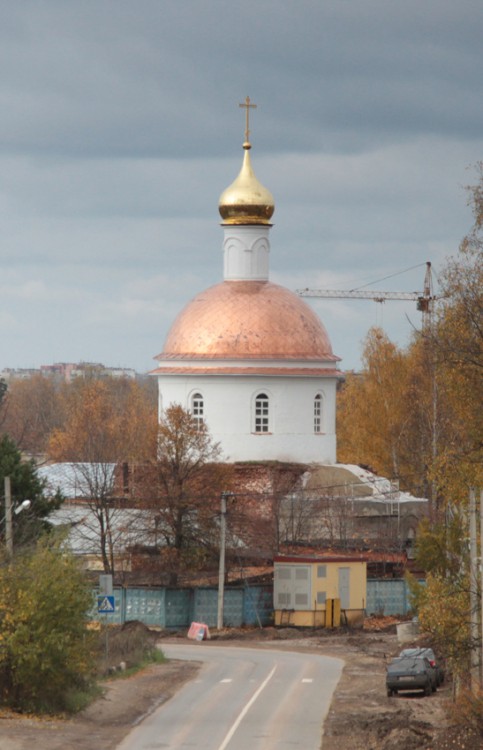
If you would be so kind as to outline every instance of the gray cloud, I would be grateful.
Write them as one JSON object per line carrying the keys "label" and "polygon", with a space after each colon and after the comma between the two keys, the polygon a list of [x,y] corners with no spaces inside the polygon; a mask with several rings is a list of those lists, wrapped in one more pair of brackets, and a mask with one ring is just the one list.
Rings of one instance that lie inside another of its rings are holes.
{"label": "gray cloud", "polygon": [[[248,0],[244,3],[142,0],[7,2],[0,0],[2,23],[0,29],[0,232],[0,366],[29,366],[60,359],[98,359],[110,364],[149,368],[177,311],[199,290],[220,280],[222,272],[221,235],[217,199],[240,169],[244,121],[238,105],[248,93],[258,107],[251,120],[254,166],[258,177],[273,192],[276,201],[271,264],[273,279],[293,289],[316,285],[347,289],[373,281],[399,291],[420,289],[427,259],[438,269],[472,224],[463,187],[475,179],[469,166],[481,159],[483,108],[481,58],[483,6],[479,0],[410,0],[404,3],[350,0],[285,2]],[[382,311],[374,303],[318,300],[314,302],[346,367],[357,367],[361,340],[372,324],[383,321],[390,335],[403,344],[419,320],[412,306],[387,303]]]}

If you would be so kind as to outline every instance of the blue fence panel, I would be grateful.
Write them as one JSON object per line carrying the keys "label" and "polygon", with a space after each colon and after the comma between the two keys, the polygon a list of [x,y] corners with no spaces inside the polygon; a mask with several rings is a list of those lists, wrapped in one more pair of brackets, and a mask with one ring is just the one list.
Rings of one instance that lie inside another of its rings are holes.
{"label": "blue fence panel", "polygon": [[[188,628],[192,621],[204,622],[210,627],[216,627],[218,612],[218,589],[205,587],[194,589],[136,588],[128,589],[114,588],[115,609],[112,613],[100,614],[97,607],[98,589],[93,590],[93,606],[90,614],[92,619],[111,624],[121,624],[128,620],[137,619],[149,626],[153,626],[179,629]],[[247,586],[243,589],[235,588],[224,588],[224,625],[235,627],[243,625],[270,625],[273,621],[273,586]],[[406,615],[410,612],[409,590],[405,581],[400,579],[368,579],[367,584],[367,597],[366,610],[367,614]]]}
{"label": "blue fence panel", "polygon": [[244,608],[243,603],[244,597],[244,593],[243,589],[224,589],[223,612],[223,625],[229,627],[240,627],[244,624],[243,617],[243,612]]}
{"label": "blue fence panel", "polygon": [[[210,627],[216,627],[218,619],[218,592],[217,588],[199,588],[193,590],[194,594],[192,614],[192,620],[205,623]],[[227,626],[238,627],[243,624],[243,590],[225,588],[224,592],[223,609],[223,624]]]}
{"label": "blue fence panel", "polygon": [[369,579],[367,582],[367,600],[366,611],[368,615],[376,614],[393,615],[407,615],[411,608],[409,601],[409,591],[405,580],[397,579]]}
{"label": "blue fence panel", "polygon": [[244,590],[244,601],[243,624],[248,625],[252,625],[265,626],[273,623],[273,586],[246,586]]}
{"label": "blue fence panel", "polygon": [[188,589],[167,589],[165,600],[165,612],[164,627],[169,628],[184,628],[189,626],[191,620],[190,617],[192,598],[192,590]]}
{"label": "blue fence panel", "polygon": [[153,626],[164,627],[165,619],[165,589],[136,589],[126,589],[126,597],[124,621],[131,620],[138,620],[149,626]]}
{"label": "blue fence panel", "polygon": [[198,622],[202,622],[206,624],[210,627],[216,627],[217,623],[218,601],[218,593],[217,589],[211,588],[198,588],[193,590],[193,597],[192,620]]}

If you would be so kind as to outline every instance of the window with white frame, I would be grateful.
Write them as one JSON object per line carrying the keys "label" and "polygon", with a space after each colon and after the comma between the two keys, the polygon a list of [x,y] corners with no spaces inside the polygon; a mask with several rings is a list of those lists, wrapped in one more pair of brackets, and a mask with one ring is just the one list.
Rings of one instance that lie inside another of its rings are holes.
{"label": "window with white frame", "polygon": [[257,394],[255,401],[255,412],[254,429],[255,433],[269,433],[269,399],[268,395],[264,393]]}
{"label": "window with white frame", "polygon": [[320,393],[315,396],[314,403],[314,433],[319,434],[322,432],[322,409],[323,403],[321,394]]}
{"label": "window with white frame", "polygon": [[198,392],[192,395],[191,402],[191,413],[194,420],[196,424],[197,429],[201,430],[204,424],[204,402],[203,397],[201,393]]}

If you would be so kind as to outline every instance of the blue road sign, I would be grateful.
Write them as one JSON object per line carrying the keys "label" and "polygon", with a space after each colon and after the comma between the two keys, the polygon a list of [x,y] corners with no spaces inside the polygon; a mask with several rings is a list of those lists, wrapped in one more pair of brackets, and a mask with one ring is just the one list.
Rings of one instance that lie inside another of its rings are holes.
{"label": "blue road sign", "polygon": [[115,596],[102,595],[97,597],[98,613],[106,613],[106,614],[115,612]]}

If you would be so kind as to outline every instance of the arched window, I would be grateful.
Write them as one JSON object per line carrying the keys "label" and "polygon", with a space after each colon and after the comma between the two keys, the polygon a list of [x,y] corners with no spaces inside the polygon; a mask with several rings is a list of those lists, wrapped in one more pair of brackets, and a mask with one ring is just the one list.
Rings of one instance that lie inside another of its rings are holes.
{"label": "arched window", "polygon": [[314,401],[314,410],[313,414],[314,418],[314,433],[318,434],[322,433],[322,409],[323,403],[321,394],[316,394]]}
{"label": "arched window", "polygon": [[255,403],[255,433],[269,433],[269,400],[268,395],[264,393],[261,393],[256,396]]}
{"label": "arched window", "polygon": [[202,429],[204,422],[204,403],[202,394],[198,393],[193,394],[191,398],[191,413],[196,424],[198,430]]}

